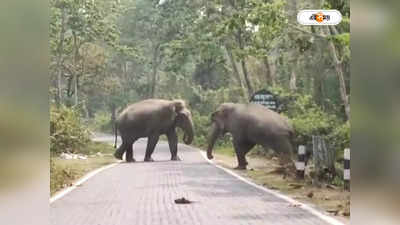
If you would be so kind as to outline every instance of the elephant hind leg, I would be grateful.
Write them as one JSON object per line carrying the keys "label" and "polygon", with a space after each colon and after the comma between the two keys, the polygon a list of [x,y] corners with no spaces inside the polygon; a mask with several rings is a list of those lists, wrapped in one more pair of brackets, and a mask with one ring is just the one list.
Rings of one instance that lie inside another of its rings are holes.
{"label": "elephant hind leg", "polygon": [[122,145],[124,144],[120,145],[116,151],[115,150],[114,157],[120,160],[122,160],[122,157],[125,150],[124,149],[124,145]]}
{"label": "elephant hind leg", "polygon": [[133,157],[133,146],[134,140],[133,142],[129,142],[127,143],[126,154],[126,162],[135,162],[135,159]]}
{"label": "elephant hind leg", "polygon": [[118,148],[114,154],[114,156],[118,159],[122,160],[123,155],[126,151],[126,157],[125,157],[127,162],[134,162],[135,160],[133,157],[133,148],[132,146],[133,144],[136,140],[132,138],[130,138],[122,137],[122,143]]}
{"label": "elephant hind leg", "polygon": [[122,144],[118,147],[114,154],[114,157],[118,159],[122,160],[123,154],[125,153],[127,146],[126,141],[122,140]]}
{"label": "elephant hind leg", "polygon": [[244,141],[240,141],[234,140],[233,142],[237,158],[238,162],[238,166],[234,169],[246,169],[248,163],[245,157],[245,155],[256,145],[253,143]]}

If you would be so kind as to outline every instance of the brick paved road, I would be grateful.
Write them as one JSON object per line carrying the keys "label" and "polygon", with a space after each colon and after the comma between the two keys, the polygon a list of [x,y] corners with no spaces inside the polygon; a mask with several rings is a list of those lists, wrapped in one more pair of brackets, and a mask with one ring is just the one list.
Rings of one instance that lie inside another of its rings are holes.
{"label": "brick paved road", "polygon": [[[307,225],[323,225],[328,223],[307,211],[297,207],[290,206],[290,203],[239,180],[226,172],[205,161],[197,149],[183,145],[179,145],[179,153],[183,161],[169,161],[170,155],[167,143],[162,142],[158,144],[153,156],[156,162],[150,163],[142,163],[146,142],[145,138],[134,145],[135,158],[140,162],[132,163],[121,163],[94,176],[71,192],[51,204],[50,217],[51,224],[56,225],[198,225],[248,225],[252,224]],[[188,205],[175,205],[174,199],[184,197],[196,202]],[[112,137],[106,137],[101,140],[112,141]]]}

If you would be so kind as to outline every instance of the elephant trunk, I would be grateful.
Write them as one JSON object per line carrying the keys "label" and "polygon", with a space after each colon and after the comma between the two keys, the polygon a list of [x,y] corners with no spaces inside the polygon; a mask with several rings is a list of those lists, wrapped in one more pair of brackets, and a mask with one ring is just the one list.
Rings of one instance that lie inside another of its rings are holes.
{"label": "elephant trunk", "polygon": [[219,135],[220,131],[216,123],[214,121],[212,128],[212,132],[209,138],[208,142],[207,155],[208,159],[213,159],[212,151],[215,143]]}
{"label": "elephant trunk", "polygon": [[190,117],[188,120],[182,128],[184,132],[183,140],[185,144],[189,144],[188,145],[192,143],[194,136],[194,132],[193,123]]}

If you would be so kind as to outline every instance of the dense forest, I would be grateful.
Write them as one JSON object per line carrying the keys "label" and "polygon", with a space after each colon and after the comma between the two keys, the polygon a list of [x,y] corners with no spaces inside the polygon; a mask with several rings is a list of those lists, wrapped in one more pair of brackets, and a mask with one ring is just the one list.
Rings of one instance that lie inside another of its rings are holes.
{"label": "dense forest", "polygon": [[[59,151],[61,135],[68,136],[73,132],[61,127],[59,120],[77,116],[80,122],[76,126],[94,124],[96,129],[111,131],[115,114],[129,104],[147,98],[184,99],[192,111],[195,127],[195,144],[202,146],[208,134],[210,114],[223,102],[248,102],[251,95],[257,90],[267,89],[276,94],[283,105],[282,114],[288,116],[295,128],[298,143],[309,144],[312,135],[322,135],[328,140],[329,145],[339,151],[349,145],[350,89],[350,13],[348,0],[194,0],[51,0],[50,39],[50,70],[51,82],[50,86],[52,151]],[[343,15],[343,21],[337,26],[302,26],[297,23],[296,16],[299,9],[319,9],[338,9]],[[82,131],[78,136],[87,140],[87,132]]]}

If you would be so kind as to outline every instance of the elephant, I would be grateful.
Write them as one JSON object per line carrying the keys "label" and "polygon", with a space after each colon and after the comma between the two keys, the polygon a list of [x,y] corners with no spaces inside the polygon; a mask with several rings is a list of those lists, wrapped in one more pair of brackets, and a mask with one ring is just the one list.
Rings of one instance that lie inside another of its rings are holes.
{"label": "elephant", "polygon": [[148,99],[130,105],[121,112],[116,119],[115,124],[115,149],[116,145],[118,130],[122,139],[122,143],[115,152],[114,155],[117,159],[122,159],[123,152],[126,152],[126,162],[134,162],[132,144],[141,137],[147,137],[148,139],[144,160],[145,162],[154,161],[151,156],[159,139],[159,136],[164,134],[167,136],[171,155],[171,160],[180,160],[177,154],[178,137],[176,131],[176,126],[182,129],[184,133],[183,140],[185,144],[191,144],[194,138],[193,123],[191,113],[186,106],[183,100]]}
{"label": "elephant", "polygon": [[219,106],[215,112],[211,114],[212,131],[208,141],[207,155],[208,159],[213,159],[212,151],[215,143],[219,136],[229,133],[232,135],[232,140],[238,163],[238,166],[234,169],[246,169],[248,163],[245,156],[256,144],[272,149],[281,154],[280,159],[285,159],[285,162],[292,162],[294,130],[288,122],[286,118],[262,105],[251,103],[247,104],[229,103],[224,103]]}

